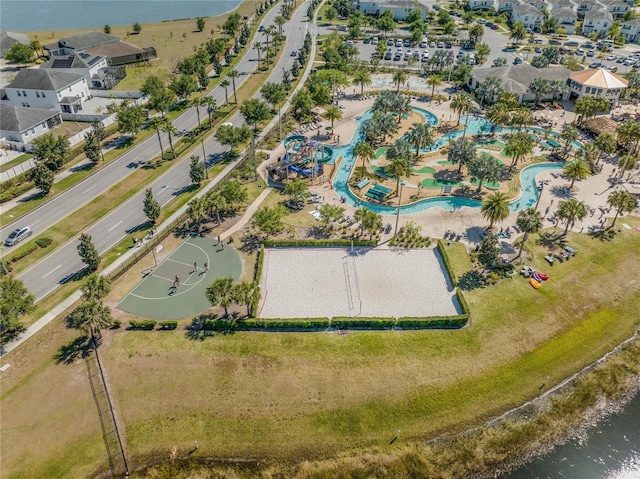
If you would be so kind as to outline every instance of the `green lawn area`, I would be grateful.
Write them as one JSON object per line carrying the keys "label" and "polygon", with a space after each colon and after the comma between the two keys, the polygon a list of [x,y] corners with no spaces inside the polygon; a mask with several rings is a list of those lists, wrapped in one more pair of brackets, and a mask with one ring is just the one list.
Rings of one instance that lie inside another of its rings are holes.
{"label": "green lawn area", "polygon": [[375,153],[375,159],[379,159],[382,156],[386,155],[386,151],[388,150],[388,147],[381,147],[383,148],[378,148]]}
{"label": "green lawn area", "polygon": [[14,167],[28,160],[34,156],[31,154],[22,154],[16,158],[1,165],[0,166],[0,172],[4,172],[9,170]]}
{"label": "green lawn area", "polygon": [[[173,332],[132,332],[121,329],[110,335],[100,353],[125,430],[128,453],[135,463],[153,458],[165,460],[173,444],[185,455],[197,436],[201,455],[219,457],[270,458],[272,464],[289,464],[347,453],[396,454],[386,446],[397,429],[401,429],[403,441],[422,451],[424,439],[465,429],[535,396],[546,375],[550,376],[549,385],[554,385],[627,338],[640,323],[640,286],[633,280],[640,265],[640,235],[634,230],[621,230],[613,241],[605,244],[586,235],[570,234],[568,243],[580,252],[571,260],[548,269],[542,247],[529,243],[535,257],[529,264],[552,275],[540,290],[533,290],[523,278],[506,279],[496,286],[464,293],[472,313],[469,327],[455,331],[359,331],[348,334],[243,332],[193,341],[186,336],[183,323]],[[50,346],[35,343],[36,350],[24,350],[40,359],[19,378],[10,377],[3,388],[3,432],[12,430],[11,445],[3,438],[4,468],[11,477],[53,477],[84,476],[88,469],[105,466],[104,450],[96,427],[98,420],[86,404],[79,417],[76,409],[91,399],[81,364],[57,365],[51,360],[53,347],[68,343],[69,337],[60,324],[44,339]],[[58,431],[55,442],[46,439],[30,457],[28,473],[21,453],[35,435],[45,437],[52,428]],[[470,267],[460,244],[446,247],[457,276]],[[51,391],[45,408],[32,408],[28,397],[45,387]],[[85,388],[74,392],[74,401],[68,401],[63,391],[72,378]],[[626,224],[640,225],[640,218],[625,217]],[[20,359],[10,353],[4,361],[14,363]],[[590,286],[576,289],[576,283]]]}
{"label": "green lawn area", "polygon": [[445,186],[458,186],[463,184],[459,181],[452,181],[444,180],[433,178],[428,178],[421,181],[421,185],[425,188],[430,188],[432,189],[441,188]]}
{"label": "green lawn area", "polygon": [[452,269],[452,274],[456,279],[457,282],[464,274],[472,269],[472,264],[466,250],[466,247],[463,243],[450,241],[442,241],[441,246],[446,254]]}
{"label": "green lawn area", "polygon": [[436,173],[436,170],[434,168],[427,166],[426,166],[419,169],[413,169],[416,173],[425,174],[431,174]]}
{"label": "green lawn area", "polygon": [[[498,190],[501,186],[500,182],[483,182],[482,186],[488,188],[486,189],[494,190]],[[471,180],[471,184],[478,186],[479,182],[478,180]]]}

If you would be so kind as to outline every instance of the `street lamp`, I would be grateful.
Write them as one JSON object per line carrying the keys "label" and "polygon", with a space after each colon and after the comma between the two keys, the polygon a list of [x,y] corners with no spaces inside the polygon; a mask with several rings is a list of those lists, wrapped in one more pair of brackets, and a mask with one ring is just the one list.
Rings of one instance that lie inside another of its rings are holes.
{"label": "street lamp", "polygon": [[209,179],[208,174],[208,163],[205,149],[203,139],[201,139],[201,144],[203,152],[203,160],[205,168],[205,178],[208,179]]}
{"label": "street lamp", "polygon": [[399,222],[401,199],[403,184],[401,181],[399,184],[399,189],[398,202],[396,220],[394,236],[397,235],[398,228]]}
{"label": "street lamp", "polygon": [[541,198],[544,187],[544,182],[542,181],[541,180],[538,188],[538,192],[539,192],[535,207],[536,212]]}

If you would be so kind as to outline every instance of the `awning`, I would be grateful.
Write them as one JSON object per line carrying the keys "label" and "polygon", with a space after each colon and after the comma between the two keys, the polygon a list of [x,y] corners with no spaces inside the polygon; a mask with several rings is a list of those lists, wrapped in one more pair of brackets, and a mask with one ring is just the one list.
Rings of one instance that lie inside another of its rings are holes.
{"label": "awning", "polygon": [[556,141],[552,139],[547,139],[546,142],[554,148],[560,147],[562,145]]}

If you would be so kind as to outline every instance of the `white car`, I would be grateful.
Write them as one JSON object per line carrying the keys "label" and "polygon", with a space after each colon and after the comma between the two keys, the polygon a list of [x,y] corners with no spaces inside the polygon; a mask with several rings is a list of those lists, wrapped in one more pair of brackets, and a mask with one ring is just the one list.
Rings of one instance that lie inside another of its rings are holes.
{"label": "white car", "polygon": [[397,39],[395,43],[395,47],[402,47],[403,45],[403,43],[401,39]]}
{"label": "white car", "polygon": [[617,59],[616,55],[609,55],[606,59],[609,61],[613,61]]}
{"label": "white car", "polygon": [[630,66],[634,64],[635,62],[635,60],[631,58],[627,58],[623,63],[623,65],[628,66]]}
{"label": "white car", "polygon": [[428,51],[424,51],[422,55],[422,62],[425,62],[429,60],[429,53]]}
{"label": "white car", "polygon": [[433,40],[431,43],[430,41],[429,47],[432,48],[436,48],[436,44]]}
{"label": "white car", "polygon": [[379,41],[378,37],[373,37],[373,38],[371,42],[372,45],[377,45]]}
{"label": "white car", "polygon": [[404,54],[404,60],[408,60],[411,57],[412,53],[410,49],[407,49]]}
{"label": "white car", "polygon": [[27,226],[20,228],[18,228],[11,232],[5,241],[5,246],[12,246],[24,240],[32,235],[31,229]]}

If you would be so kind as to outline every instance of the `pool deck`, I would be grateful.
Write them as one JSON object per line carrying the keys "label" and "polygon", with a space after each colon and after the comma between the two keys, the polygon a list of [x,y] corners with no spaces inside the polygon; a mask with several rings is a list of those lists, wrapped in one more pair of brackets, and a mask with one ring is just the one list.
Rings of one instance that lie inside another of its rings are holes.
{"label": "pool deck", "polygon": [[[478,208],[464,207],[453,212],[439,207],[433,207],[418,213],[400,215],[399,225],[412,221],[422,227],[422,234],[441,239],[448,230],[467,235],[461,240],[471,245],[480,242],[482,229],[489,224],[483,219]],[[576,224],[572,230],[588,232],[592,228],[599,228],[607,218],[613,218],[615,211],[603,212],[600,208],[607,208],[606,200],[612,189],[608,179],[616,168],[615,161],[601,160],[602,172],[587,179],[576,182],[570,196],[585,203],[596,212],[592,215],[588,215],[585,220]],[[567,198],[567,189],[570,181],[553,171],[544,171],[537,176],[537,180],[546,182],[538,208],[545,216],[544,227],[554,226],[553,215],[560,201]],[[344,118],[335,124],[335,131],[340,134],[340,141],[336,146],[343,146],[350,143],[358,125],[356,119],[373,106],[374,98],[362,99],[348,95],[340,103]],[[311,186],[311,192],[324,196],[326,202],[346,207],[346,215],[353,216],[356,208],[347,204],[342,205],[327,176],[318,180],[316,185]],[[432,112],[441,120],[456,120],[457,115],[450,110],[450,101],[439,102],[423,102],[413,100],[412,105]],[[545,111],[547,116],[553,115],[554,131],[559,131],[566,122],[572,121],[575,116],[573,112],[553,111]],[[507,220],[496,225],[497,228],[515,225],[517,213],[512,213]],[[395,216],[383,215],[383,222],[395,224]],[[275,158],[283,153],[283,148],[280,144],[271,154]],[[411,189],[411,185],[406,185],[403,195],[412,195],[418,192]],[[394,232],[382,236],[382,241],[390,238]],[[264,177],[266,161],[261,168]],[[444,93],[441,86],[435,92]],[[618,223],[624,223],[624,218],[619,218]],[[326,142],[332,147],[337,143]],[[350,88],[346,88],[347,93],[351,93]],[[370,87],[366,92],[377,88]],[[504,244],[506,250],[511,246]],[[386,75],[374,75],[381,78]],[[633,214],[640,214],[637,209]],[[325,126],[330,124],[325,120]],[[508,241],[513,242],[515,237]],[[565,225],[558,226],[563,229]],[[425,91],[430,94],[430,89]]]}

